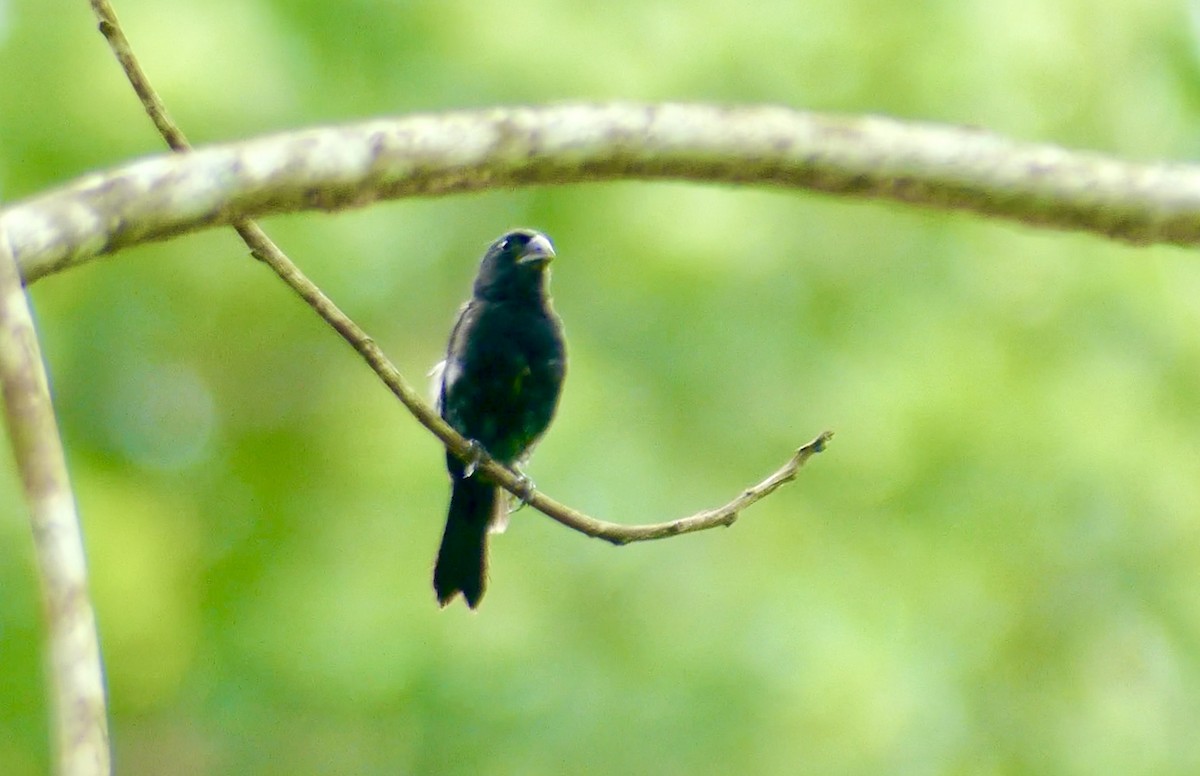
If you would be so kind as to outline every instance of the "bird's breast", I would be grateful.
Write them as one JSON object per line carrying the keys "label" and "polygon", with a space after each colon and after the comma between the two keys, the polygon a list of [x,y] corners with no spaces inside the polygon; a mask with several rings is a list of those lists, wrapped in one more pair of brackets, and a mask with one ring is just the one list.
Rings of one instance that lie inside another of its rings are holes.
{"label": "bird's breast", "polygon": [[475,303],[468,307],[451,343],[444,372],[441,392],[443,417],[463,435],[479,442],[498,460],[511,464],[525,453],[547,427],[554,414],[565,371],[565,354],[559,322],[553,312],[542,306]]}

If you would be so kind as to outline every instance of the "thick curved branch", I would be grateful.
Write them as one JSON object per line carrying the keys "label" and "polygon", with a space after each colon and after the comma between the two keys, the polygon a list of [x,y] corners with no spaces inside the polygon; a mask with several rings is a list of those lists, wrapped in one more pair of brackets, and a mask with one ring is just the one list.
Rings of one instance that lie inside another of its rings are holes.
{"label": "thick curved branch", "polygon": [[31,313],[11,251],[0,232],[0,385],[8,434],[29,510],[46,620],[56,773],[66,776],[93,776],[111,772],[104,686],[93,610],[88,590],[84,549],[78,516]]}
{"label": "thick curved branch", "polygon": [[348,126],[311,129],[198,150],[185,155],[159,156],[86,177],[56,191],[4,208],[0,221],[28,281],[120,248],[255,216],[308,209],[337,210],[389,198],[436,195],[503,187],[628,179],[669,179],[774,186],[893,200],[946,209],[963,209],[1029,224],[1086,231],[1136,243],[1200,244],[1200,168],[1191,165],[1137,164],[1095,154],[1015,142],[985,131],[872,117],[828,116],[775,107],[613,103],[510,108],[375,120]]}

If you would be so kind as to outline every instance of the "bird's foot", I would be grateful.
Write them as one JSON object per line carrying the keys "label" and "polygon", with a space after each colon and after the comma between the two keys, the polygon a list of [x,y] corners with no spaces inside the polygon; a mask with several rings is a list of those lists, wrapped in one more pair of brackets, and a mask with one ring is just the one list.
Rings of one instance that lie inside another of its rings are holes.
{"label": "bird's foot", "polygon": [[520,494],[510,494],[509,513],[516,512],[528,505],[535,490],[534,482],[523,472],[517,470]]}
{"label": "bird's foot", "polygon": [[468,456],[465,460],[464,463],[463,479],[468,479],[473,475],[482,459],[484,452],[482,445],[477,441],[473,439],[468,439]]}

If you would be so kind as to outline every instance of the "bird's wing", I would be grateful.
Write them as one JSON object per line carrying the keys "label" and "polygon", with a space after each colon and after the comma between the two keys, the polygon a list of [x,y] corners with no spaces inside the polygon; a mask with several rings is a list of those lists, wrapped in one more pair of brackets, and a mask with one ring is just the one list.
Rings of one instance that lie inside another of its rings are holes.
{"label": "bird's wing", "polygon": [[442,413],[445,395],[462,373],[462,365],[453,354],[463,352],[462,341],[468,336],[468,331],[472,323],[477,316],[477,311],[473,303],[469,301],[461,307],[451,332],[447,348],[447,356],[430,370],[431,389],[435,397],[435,405],[438,412]]}

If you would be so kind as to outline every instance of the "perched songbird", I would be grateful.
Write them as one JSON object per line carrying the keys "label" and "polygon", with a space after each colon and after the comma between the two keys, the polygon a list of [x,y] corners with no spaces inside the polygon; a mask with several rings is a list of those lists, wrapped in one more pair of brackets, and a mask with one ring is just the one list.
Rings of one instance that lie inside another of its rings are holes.
{"label": "perched songbird", "polygon": [[[566,360],[562,323],[551,307],[548,291],[549,265],[555,254],[551,241],[541,233],[525,229],[510,231],[491,244],[483,258],[471,298],[458,314],[442,367],[438,400],[441,416],[462,435],[476,443],[498,462],[510,467],[522,464],[553,418],[565,376]],[[446,461],[453,487],[448,516],[434,572],[434,586],[440,605],[446,605],[460,591],[471,608],[476,608],[484,593],[486,570],[486,536],[490,528],[502,529],[507,519],[507,504],[498,487],[448,451]]]}

